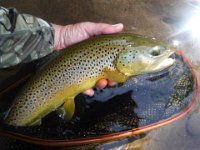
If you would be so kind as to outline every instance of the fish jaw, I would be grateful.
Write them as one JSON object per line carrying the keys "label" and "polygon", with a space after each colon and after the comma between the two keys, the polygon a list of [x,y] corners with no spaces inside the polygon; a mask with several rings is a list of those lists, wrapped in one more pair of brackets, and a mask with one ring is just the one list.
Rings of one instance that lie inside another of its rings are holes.
{"label": "fish jaw", "polygon": [[173,54],[174,54],[175,51],[174,51],[170,49],[171,50],[165,50],[167,51],[162,54],[164,55],[162,55],[157,58],[155,59],[157,59],[152,65],[151,70],[154,72],[160,71],[165,69],[171,66],[175,63],[175,59],[169,57]]}
{"label": "fish jaw", "polygon": [[154,55],[153,51],[152,50],[160,46],[141,46],[135,47],[131,45],[129,45],[121,52],[120,53],[118,57],[115,61],[114,64],[115,64],[117,69],[121,72],[127,76],[134,76],[147,73],[157,72],[165,69],[169,67],[174,64],[175,60],[172,58],[169,57],[176,51],[172,49],[165,49],[161,51],[160,52],[158,55]]}

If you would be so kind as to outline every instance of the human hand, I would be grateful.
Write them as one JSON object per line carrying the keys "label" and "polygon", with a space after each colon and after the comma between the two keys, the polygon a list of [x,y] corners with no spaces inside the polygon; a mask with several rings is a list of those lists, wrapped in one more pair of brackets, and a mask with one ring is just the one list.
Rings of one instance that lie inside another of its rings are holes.
{"label": "human hand", "polygon": [[[112,86],[116,85],[116,82],[114,82],[109,80],[103,79],[99,79],[101,80],[98,80],[96,84],[96,88],[101,89],[105,88],[107,85]],[[90,89],[88,89],[85,91],[83,93],[89,96],[93,96],[94,95],[94,91],[91,87]]]}
{"label": "human hand", "polygon": [[122,31],[123,29],[123,24],[117,24],[113,25],[102,23],[85,22],[81,22],[83,23],[80,23],[69,25],[64,26],[52,24],[55,31],[54,48],[54,50],[58,50],[62,49],[79,42],[87,39],[91,37],[96,35],[107,34],[117,33]]}
{"label": "human hand", "polygon": [[[121,32],[123,29],[123,24],[119,24],[113,25],[102,23],[82,22],[83,23],[78,23],[76,24],[63,26],[59,25],[53,25],[55,32],[54,48],[55,50],[59,50],[67,47],[74,44],[87,39],[93,36],[103,34],[109,34]],[[99,79],[101,80],[97,81],[96,86],[98,89],[102,89],[106,87],[107,85],[112,86],[116,83],[105,79]],[[94,92],[94,91],[92,88],[87,90],[83,93],[89,96],[93,96]]]}

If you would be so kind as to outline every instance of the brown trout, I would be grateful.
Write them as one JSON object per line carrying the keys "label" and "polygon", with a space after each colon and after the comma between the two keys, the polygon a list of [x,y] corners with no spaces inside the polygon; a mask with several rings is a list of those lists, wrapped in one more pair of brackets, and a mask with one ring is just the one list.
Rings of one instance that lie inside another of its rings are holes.
{"label": "brown trout", "polygon": [[75,96],[89,88],[94,87],[97,80],[104,78],[117,82],[124,82],[131,76],[135,76],[141,74],[160,71],[174,64],[175,60],[169,57],[175,52],[173,49],[160,42],[153,39],[131,34],[116,34],[110,35],[98,36],[79,43],[64,50],[52,61],[42,69],[22,88],[11,107],[5,119],[5,123],[15,126],[29,126],[38,125],[41,123],[41,119],[51,112],[59,108],[61,111],[64,118],[68,120],[72,118],[75,108],[74,100]]}

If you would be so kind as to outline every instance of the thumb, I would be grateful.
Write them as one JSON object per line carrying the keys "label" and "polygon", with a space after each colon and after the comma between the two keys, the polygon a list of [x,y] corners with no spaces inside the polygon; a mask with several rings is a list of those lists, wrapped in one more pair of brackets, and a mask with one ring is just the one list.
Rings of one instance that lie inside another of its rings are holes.
{"label": "thumb", "polygon": [[123,29],[123,24],[121,23],[113,25],[109,24],[101,23],[93,23],[89,22],[85,24],[86,26],[85,25],[85,30],[89,36],[91,36],[103,34],[109,34],[118,33],[122,31]]}

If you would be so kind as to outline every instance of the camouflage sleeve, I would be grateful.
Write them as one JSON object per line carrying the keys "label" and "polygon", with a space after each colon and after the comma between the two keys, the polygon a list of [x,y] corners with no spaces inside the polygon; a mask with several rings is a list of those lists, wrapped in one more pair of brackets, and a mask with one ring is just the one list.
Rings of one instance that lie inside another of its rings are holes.
{"label": "camouflage sleeve", "polygon": [[25,63],[45,56],[53,51],[54,37],[54,31],[52,25],[47,22],[39,18],[26,14],[22,14],[18,13],[16,9],[12,8],[13,9],[8,9],[1,7],[0,8],[0,68],[3,68],[15,65],[21,63]]}

